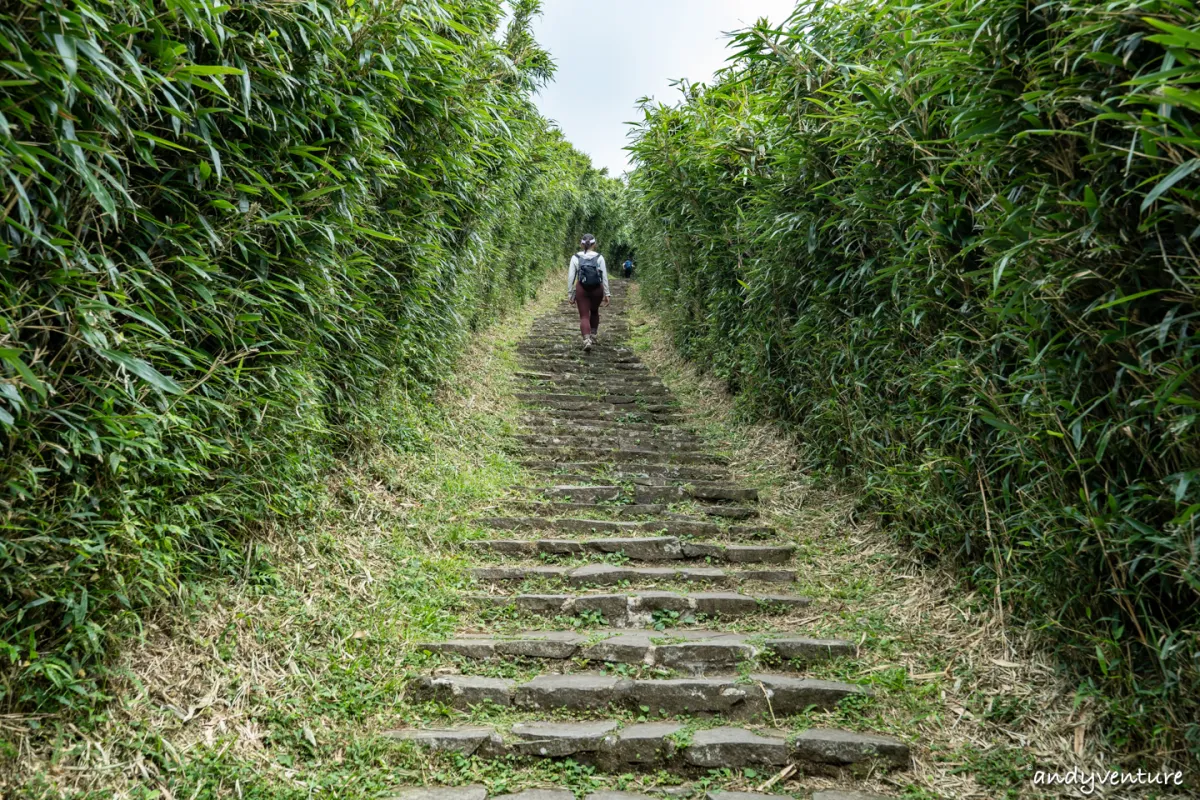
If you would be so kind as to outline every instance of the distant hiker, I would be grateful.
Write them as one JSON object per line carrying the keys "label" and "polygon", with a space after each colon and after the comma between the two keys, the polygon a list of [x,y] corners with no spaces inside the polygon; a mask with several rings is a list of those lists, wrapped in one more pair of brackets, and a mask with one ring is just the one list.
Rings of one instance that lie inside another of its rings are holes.
{"label": "distant hiker", "polygon": [[568,274],[568,301],[577,305],[580,318],[580,329],[583,340],[583,349],[588,352],[595,343],[600,322],[599,309],[601,305],[607,306],[610,301],[610,290],[606,266],[603,256],[595,252],[596,240],[592,234],[585,234],[580,241],[581,251],[571,258]]}
{"label": "distant hiker", "polygon": [[624,278],[628,279],[632,278],[634,268],[634,264],[630,258],[627,258],[623,265]]}

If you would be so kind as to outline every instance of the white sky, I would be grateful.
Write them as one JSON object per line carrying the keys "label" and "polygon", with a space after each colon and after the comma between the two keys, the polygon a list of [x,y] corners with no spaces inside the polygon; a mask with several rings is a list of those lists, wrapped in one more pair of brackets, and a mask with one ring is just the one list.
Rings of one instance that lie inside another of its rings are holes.
{"label": "white sky", "polygon": [[752,25],[760,16],[781,24],[797,4],[795,0],[544,0],[543,16],[533,24],[536,38],[551,54],[558,67],[554,81],[536,100],[543,114],[557,122],[573,145],[591,156],[596,167],[608,167],[610,174],[617,177],[628,169],[626,146],[627,122],[636,120],[635,102],[645,95],[666,102],[676,102],[679,91],[669,85],[673,79],[686,78],[693,82],[707,82],[728,56],[725,33]]}

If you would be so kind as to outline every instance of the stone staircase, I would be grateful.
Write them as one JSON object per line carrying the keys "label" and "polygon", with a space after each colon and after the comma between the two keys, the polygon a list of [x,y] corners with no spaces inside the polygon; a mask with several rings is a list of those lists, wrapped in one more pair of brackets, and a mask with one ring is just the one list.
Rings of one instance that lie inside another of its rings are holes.
{"label": "stone staircase", "polygon": [[[471,633],[418,645],[440,665],[411,684],[412,697],[462,712],[466,719],[503,712],[516,723],[393,731],[388,736],[431,751],[485,759],[566,759],[620,774],[661,769],[699,776],[718,768],[815,773],[851,781],[855,775],[907,768],[910,748],[894,737],[823,728],[788,729],[778,721],[870,693],[861,686],[804,676],[808,665],[857,655],[854,643],[771,629],[774,623],[813,605],[787,590],[797,579],[795,548],[758,520],[756,491],[733,481],[725,458],[708,453],[669,391],[625,345],[629,329],[622,317],[625,283],[613,285],[613,304],[603,311],[600,341],[588,354],[581,350],[574,308],[564,307],[539,319],[519,348],[525,409],[513,445],[524,467],[537,478],[500,516],[475,520],[494,535],[468,544],[478,591],[462,599],[480,614],[506,615],[528,624],[519,634]],[[485,799],[483,786],[411,789],[399,795],[410,800]],[[488,675],[495,664],[519,664],[536,671],[532,680]],[[810,795],[817,800],[878,800],[879,796],[853,791],[825,791]],[[508,796],[525,800],[570,800],[571,792],[534,790]],[[769,798],[774,795],[708,792],[710,800]],[[601,791],[588,800],[634,800],[642,795]]]}

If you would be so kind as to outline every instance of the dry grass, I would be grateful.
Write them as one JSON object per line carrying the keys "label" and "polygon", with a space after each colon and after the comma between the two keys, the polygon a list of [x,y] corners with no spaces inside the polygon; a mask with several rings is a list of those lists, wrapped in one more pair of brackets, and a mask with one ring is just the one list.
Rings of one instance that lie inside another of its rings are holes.
{"label": "dry grass", "polygon": [[[328,477],[325,506],[307,520],[267,531],[246,546],[246,568],[237,579],[207,579],[182,586],[175,604],[158,610],[119,654],[108,691],[116,699],[94,720],[17,716],[0,719],[7,751],[0,767],[0,796],[133,798],[181,796],[180,787],[215,790],[213,796],[246,797],[250,774],[284,793],[308,791],[314,767],[292,768],[280,750],[310,750],[317,758],[315,769],[355,771],[344,752],[372,731],[394,727],[408,669],[401,658],[412,641],[455,622],[449,606],[464,566],[446,530],[493,497],[518,472],[497,453],[512,413],[511,348],[539,310],[559,294],[555,285],[474,339],[463,354],[454,380],[442,389],[432,414],[415,420],[421,440],[412,452],[367,453]],[[221,773],[193,775],[198,758],[234,765],[223,783]],[[430,582],[430,591],[416,603],[404,585],[422,577]],[[280,742],[280,716],[302,711],[283,723],[295,741]]]}
{"label": "dry grass", "polygon": [[[1118,763],[1115,755],[1098,748],[1087,706],[1076,707],[1074,691],[1034,633],[1013,627],[996,601],[965,589],[961,575],[926,563],[895,540],[872,516],[856,509],[856,497],[803,471],[800,444],[774,424],[748,421],[739,414],[737,401],[718,380],[701,374],[678,355],[658,332],[665,330],[644,306],[636,306],[640,355],[682,401],[700,429],[731,457],[731,466],[743,481],[761,487],[763,516],[794,537],[808,585],[827,598],[813,624],[843,633],[858,627],[860,644],[872,638],[888,641],[886,648],[860,647],[859,680],[875,675],[902,676],[900,693],[917,693],[919,700],[882,703],[885,723],[916,738],[913,783],[938,797],[965,799],[1004,796],[1080,797],[1076,790],[1036,790],[1012,771],[1022,766],[1061,773],[1075,766],[1090,773],[1110,770]],[[890,778],[882,777],[879,787],[902,788]],[[1115,792],[1105,796],[1148,796]]]}
{"label": "dry grass", "polygon": [[[414,421],[416,445],[408,452],[375,452],[329,477],[326,508],[305,523],[266,532],[249,549],[241,578],[191,583],[121,654],[112,705],[94,720],[2,717],[0,728],[11,748],[0,776],[0,795],[7,797],[184,798],[380,797],[402,784],[485,782],[495,792],[545,785],[639,790],[676,781],[670,775],[594,776],[557,764],[492,765],[400,753],[376,734],[393,728],[462,721],[409,702],[404,689],[414,673],[438,667],[411,652],[416,640],[482,627],[454,599],[468,587],[460,542],[480,533],[463,521],[498,505],[523,478],[500,446],[516,415],[513,397],[514,345],[535,317],[562,301],[557,279],[545,286],[537,301],[474,340],[430,417]],[[962,589],[957,577],[919,563],[865,515],[856,513],[854,498],[805,475],[795,443],[770,426],[739,421],[733,398],[678,360],[650,325],[639,328],[641,355],[688,406],[699,430],[731,458],[739,478],[763,490],[763,516],[797,543],[806,581],[798,588],[819,598],[821,604],[785,620],[756,620],[858,640],[861,656],[812,675],[868,683],[877,697],[867,704],[777,721],[782,728],[825,724],[895,733],[917,744],[912,772],[867,776],[864,786],[912,798],[1075,797],[1034,792],[1022,769],[1112,766],[1088,734],[1087,709],[1073,709],[1073,695],[1029,634],[1009,628],[992,602]],[[771,790],[801,795],[834,782],[815,776],[789,775]],[[712,779],[714,787],[756,789],[770,776],[733,773]]]}

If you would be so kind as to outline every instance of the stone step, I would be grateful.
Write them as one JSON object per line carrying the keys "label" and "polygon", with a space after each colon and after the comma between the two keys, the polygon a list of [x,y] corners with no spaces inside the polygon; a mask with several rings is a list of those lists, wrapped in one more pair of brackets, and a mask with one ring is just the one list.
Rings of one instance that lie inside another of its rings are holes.
{"label": "stone step", "polygon": [[794,545],[771,546],[765,545],[730,545],[712,542],[696,542],[681,540],[677,537],[616,537],[596,539],[513,539],[472,541],[468,545],[481,551],[498,555],[522,557],[532,557],[540,554],[551,555],[621,554],[632,561],[667,561],[703,559],[733,564],[782,564],[790,561],[795,549]]}
{"label": "stone step", "polygon": [[607,392],[599,394],[566,393],[528,392],[518,392],[513,394],[520,401],[539,404],[554,403],[592,404],[627,405],[638,403],[639,397],[630,394],[624,394]]}
{"label": "stone step", "polygon": [[607,412],[620,414],[633,413],[670,414],[678,412],[679,407],[673,403],[654,402],[638,403],[635,397],[623,397],[621,402],[606,400],[582,399],[552,399],[524,400],[522,401],[540,408],[567,411],[582,411],[599,415]]}
{"label": "stone step", "polygon": [[750,719],[797,714],[812,708],[829,710],[847,697],[870,695],[868,690],[852,684],[768,673],[751,673],[746,680],[738,676],[673,678],[669,679],[631,679],[599,673],[573,673],[569,674],[543,674],[523,684],[510,679],[460,675],[427,676],[415,679],[410,685],[413,697],[463,711],[483,704],[531,711],[601,711],[609,709],[643,710],[646,714],[671,716],[719,714],[729,719]]}
{"label": "stone step", "polygon": [[592,504],[618,500],[624,493],[623,487],[614,485],[565,485],[561,484],[547,487],[532,487],[526,490],[548,498],[568,500]]}
{"label": "stone step", "polygon": [[625,464],[630,463],[654,465],[671,465],[724,466],[728,464],[727,458],[706,453],[702,451],[683,452],[671,450],[636,448],[624,448],[550,447],[527,446],[521,449],[525,455],[557,462],[579,462],[583,461]]}
{"label": "stone step", "polygon": [[428,750],[489,759],[502,759],[509,755],[546,758],[565,758],[609,772],[623,773],[635,769],[704,773],[713,768],[782,767],[792,764],[802,767],[838,768],[875,763],[884,769],[907,768],[912,761],[909,746],[894,737],[832,729],[810,728],[790,737],[727,726],[697,730],[680,742],[685,725],[668,722],[639,723],[621,727],[615,722],[536,722],[517,723],[505,737],[492,728],[480,727],[392,731],[387,736]]}
{"label": "stone step", "polygon": [[[635,450],[645,452],[684,453],[706,453],[703,443],[684,439],[675,439],[654,434],[646,434],[635,436],[616,434],[608,430],[605,444],[617,450]],[[512,440],[534,448],[571,449],[578,449],[592,443],[591,435],[577,431],[565,430],[560,434],[550,434],[542,433],[513,435]]]}
{"label": "stone step", "polygon": [[628,443],[636,447],[645,445],[663,447],[688,447],[698,450],[708,449],[705,442],[693,435],[677,428],[640,423],[628,423],[611,420],[564,420],[543,418],[536,421],[521,421],[517,436],[540,437],[543,446],[554,446],[548,440],[571,440],[567,442],[553,443],[562,446],[571,446],[582,437],[622,444]]}
{"label": "stone step", "polygon": [[516,372],[517,377],[527,386],[543,390],[550,389],[563,392],[580,392],[591,395],[598,393],[635,394],[646,392],[670,394],[670,389],[660,380],[651,375],[611,376],[605,380],[594,379],[587,372],[575,373],[528,373]]}
{"label": "stone step", "polygon": [[664,433],[668,435],[691,435],[672,424],[627,421],[618,419],[592,419],[585,417],[578,419],[562,419],[548,416],[544,414],[524,414],[519,418],[519,422],[525,429],[535,432],[555,432],[576,433],[593,430],[603,434],[620,435],[627,433]]}
{"label": "stone step", "polygon": [[654,425],[674,424],[684,421],[684,417],[677,413],[660,412],[641,408],[612,406],[603,408],[595,407],[575,410],[558,408],[550,406],[540,406],[540,413],[544,419],[569,423],[578,420],[601,424],[613,421],[624,423],[644,423]]}
{"label": "stone step", "polygon": [[775,536],[778,532],[770,526],[734,525],[722,526],[712,522],[681,519],[667,519],[644,521],[630,521],[526,516],[514,517],[488,517],[475,520],[476,525],[496,530],[547,530],[582,533],[596,532],[651,533],[667,532],[675,536],[717,536],[735,539],[757,539]]}
{"label": "stone step", "polygon": [[526,558],[541,555],[619,554],[631,561],[650,562],[688,560],[703,560],[735,564],[783,564],[791,561],[795,549],[795,545],[727,545],[722,543],[685,541],[673,536],[659,537],[618,537],[591,539],[510,539],[478,540],[467,543],[472,549],[495,555]]}
{"label": "stone step", "polygon": [[558,374],[563,373],[576,374],[586,371],[589,375],[598,378],[611,375],[650,374],[647,365],[636,363],[628,363],[608,365],[602,364],[589,365],[581,359],[569,359],[565,357],[554,359],[533,359],[526,357],[523,361],[523,366],[531,370],[549,372]]}
{"label": "stone step", "polygon": [[695,467],[688,465],[604,462],[557,462],[550,460],[523,460],[518,463],[523,468],[539,472],[555,472],[574,475],[587,475],[602,472],[619,480],[641,477],[658,477],[707,483],[719,482],[729,477],[725,469]]}
{"label": "stone step", "polygon": [[[537,342],[518,344],[516,350],[519,354],[548,357],[574,356],[581,350],[579,338],[566,343],[548,342]],[[639,362],[640,360],[632,351],[625,347],[610,344],[606,349],[605,358],[606,362]]]}
{"label": "stone step", "polygon": [[664,397],[668,399],[656,401],[662,403],[670,402],[671,396],[667,392],[617,391],[610,385],[602,385],[591,391],[578,391],[570,392],[526,391],[514,393],[516,398],[524,402],[541,403],[558,402],[603,403],[618,405],[627,405],[643,400],[651,403],[650,397]]}
{"label": "stone step", "polygon": [[761,614],[786,614],[811,605],[810,598],[792,595],[753,595],[728,592],[709,592],[681,593],[657,591],[645,591],[616,594],[523,594],[499,596],[489,595],[470,597],[469,601],[490,607],[513,607],[522,612],[538,616],[554,617],[585,614],[600,615],[606,624],[613,627],[651,627],[662,617],[685,621],[693,617],[731,619]]}
{"label": "stone step", "polygon": [[631,584],[667,581],[688,582],[712,585],[732,585],[745,582],[792,583],[797,580],[796,570],[774,569],[732,570],[695,567],[631,567],[602,564],[590,564],[580,567],[540,566],[484,567],[471,569],[471,576],[477,582],[494,584],[517,583],[532,579],[546,579],[562,581],[571,586],[610,586],[627,582]]}
{"label": "stone step", "polygon": [[[521,510],[531,513],[554,515],[564,515],[601,512],[621,517],[632,517],[653,516],[680,522],[705,522],[692,515],[671,513],[667,504],[632,504],[622,505],[611,503],[585,503],[525,501],[513,505],[514,510]],[[757,509],[745,507],[729,506],[701,506],[695,509],[696,514],[740,521],[758,517]]]}
{"label": "stone step", "polygon": [[665,503],[680,502],[692,499],[729,502],[757,502],[759,498],[757,488],[738,487],[727,483],[708,481],[696,481],[686,486],[658,486],[636,485],[634,493],[636,503]]}
{"label": "stone step", "polygon": [[579,436],[596,434],[623,441],[627,440],[639,444],[647,444],[682,446],[689,445],[701,450],[707,446],[704,440],[692,432],[674,426],[664,425],[655,426],[642,423],[627,423],[611,419],[589,420],[562,420],[536,416],[523,418],[521,422],[521,435],[542,437],[546,439],[564,439],[576,441]]}
{"label": "stone step", "polygon": [[655,666],[690,675],[734,671],[741,665],[768,659],[811,664],[856,654],[856,646],[849,641],[776,634],[740,634],[697,629],[631,630],[612,631],[538,631],[502,637],[486,635],[463,635],[446,641],[418,643],[415,649],[476,660],[506,659],[516,657],[553,660],[580,659],[597,662]]}

